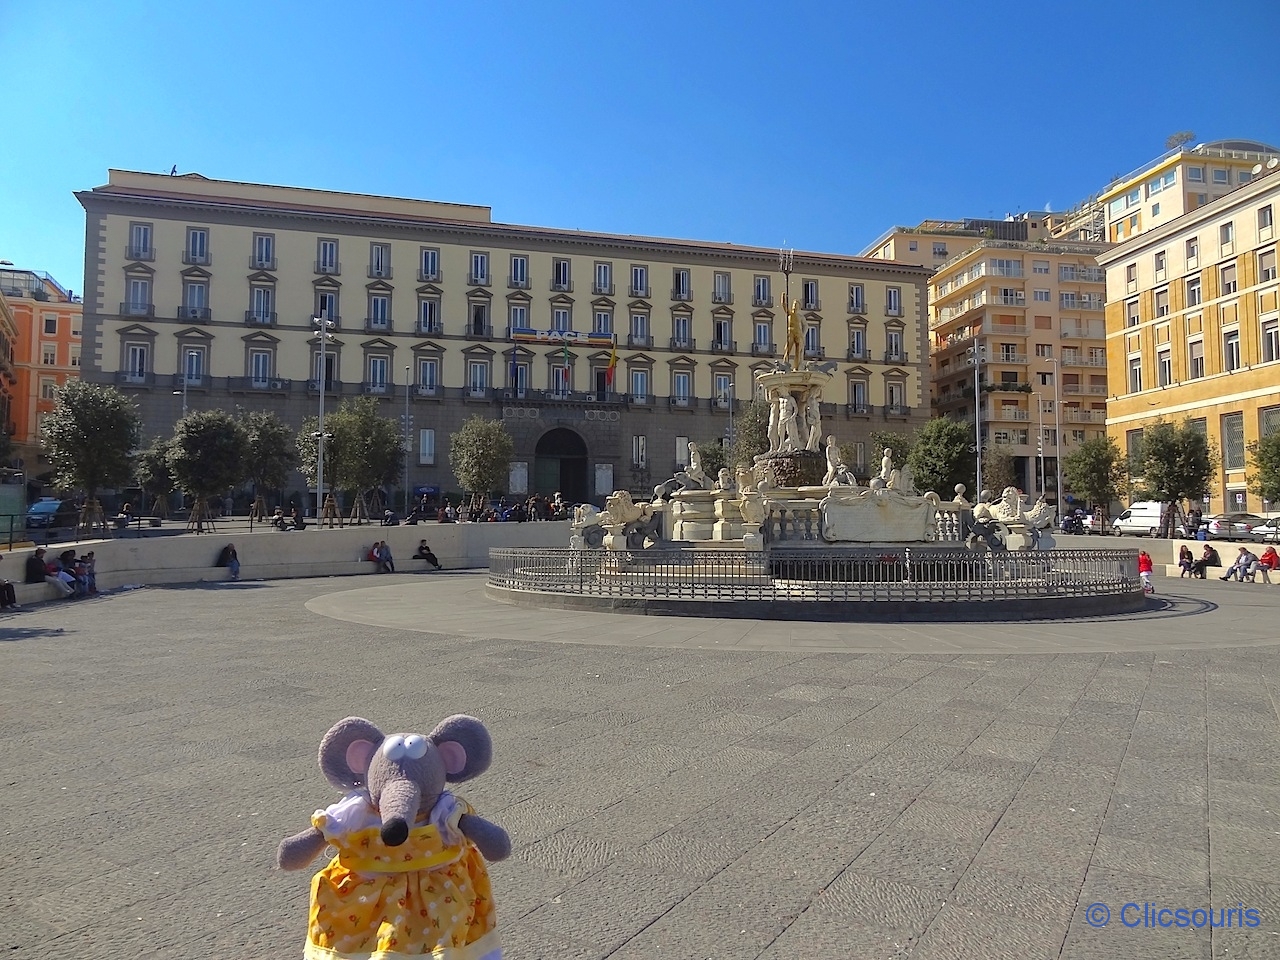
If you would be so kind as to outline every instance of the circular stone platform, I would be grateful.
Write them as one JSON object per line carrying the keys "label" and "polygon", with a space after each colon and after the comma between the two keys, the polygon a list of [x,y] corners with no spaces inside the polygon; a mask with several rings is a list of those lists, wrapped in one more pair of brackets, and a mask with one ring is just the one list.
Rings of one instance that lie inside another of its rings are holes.
{"label": "circular stone platform", "polygon": [[525,607],[617,613],[733,619],[862,622],[993,621],[1114,615],[1144,609],[1145,601],[1134,550],[1071,550],[975,554],[960,548],[924,545],[886,545],[857,547],[779,548],[761,553],[726,550],[684,550],[608,551],[491,549],[487,595],[494,600]]}

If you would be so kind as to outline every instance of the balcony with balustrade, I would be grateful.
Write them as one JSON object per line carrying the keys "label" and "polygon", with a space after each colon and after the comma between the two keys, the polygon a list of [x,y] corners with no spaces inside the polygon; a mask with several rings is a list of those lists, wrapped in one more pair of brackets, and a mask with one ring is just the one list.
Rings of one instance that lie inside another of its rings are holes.
{"label": "balcony with balustrade", "polygon": [[1089,410],[1070,407],[1066,407],[1063,412],[1066,421],[1072,423],[1083,423],[1102,424],[1106,422],[1106,413],[1102,410]]}
{"label": "balcony with balustrade", "polygon": [[771,342],[753,342],[751,346],[751,352],[753,356],[774,356],[776,352],[776,345]]}

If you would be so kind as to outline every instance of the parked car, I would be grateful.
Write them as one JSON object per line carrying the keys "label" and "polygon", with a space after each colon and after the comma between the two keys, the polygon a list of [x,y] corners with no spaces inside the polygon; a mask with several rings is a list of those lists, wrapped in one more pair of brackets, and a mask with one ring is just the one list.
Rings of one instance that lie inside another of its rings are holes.
{"label": "parked car", "polygon": [[30,529],[45,528],[72,527],[78,523],[78,510],[74,502],[50,498],[43,498],[30,506],[26,515],[26,527]]}
{"label": "parked car", "polygon": [[1254,514],[1238,512],[1204,518],[1203,526],[1209,539],[1230,540],[1250,540],[1252,528],[1265,522],[1265,518]]}
{"label": "parked car", "polygon": [[1270,518],[1252,527],[1250,531],[1250,538],[1254,541],[1274,544],[1280,542],[1280,518]]}
{"label": "parked car", "polygon": [[1140,501],[1132,504],[1111,522],[1112,533],[1120,536],[1157,536],[1161,527],[1161,521],[1168,504],[1154,501]]}

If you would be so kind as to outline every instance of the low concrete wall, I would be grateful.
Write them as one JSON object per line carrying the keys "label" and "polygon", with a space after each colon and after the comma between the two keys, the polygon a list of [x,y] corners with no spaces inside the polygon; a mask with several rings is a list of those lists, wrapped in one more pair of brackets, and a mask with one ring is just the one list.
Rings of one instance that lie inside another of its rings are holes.
{"label": "low concrete wall", "polygon": [[[98,587],[102,591],[128,584],[162,584],[227,579],[227,570],[213,566],[222,548],[231,541],[236,545],[243,579],[269,579],[366,574],[375,571],[374,565],[364,559],[374,540],[386,540],[390,545],[397,571],[414,571],[426,568],[426,561],[410,559],[423,538],[446,569],[487,568],[489,547],[567,547],[571,529],[567,522],[539,522],[535,523],[473,523],[351,527],[330,529],[311,527],[301,532],[281,532],[270,529],[252,533],[188,535],[165,537],[87,541],[74,545],[78,555],[95,550]],[[48,584],[22,585],[26,561],[33,549],[5,554],[1,575],[13,581],[21,603],[56,597],[56,589]],[[68,546],[52,545],[47,552],[55,555]]]}

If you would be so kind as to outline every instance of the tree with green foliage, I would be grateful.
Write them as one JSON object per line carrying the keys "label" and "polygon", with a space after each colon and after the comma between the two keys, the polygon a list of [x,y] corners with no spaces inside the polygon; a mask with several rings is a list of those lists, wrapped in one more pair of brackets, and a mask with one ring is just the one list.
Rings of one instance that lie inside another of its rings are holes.
{"label": "tree with green foliage", "polygon": [[450,439],[449,461],[451,469],[461,485],[473,498],[486,496],[491,493],[505,489],[509,479],[510,464],[514,453],[514,443],[502,422],[476,415],[469,418]]}
{"label": "tree with green foliage", "polygon": [[248,444],[248,435],[237,417],[223,410],[210,410],[191,413],[177,422],[173,436],[168,445],[167,462],[177,485],[200,501],[224,494],[244,481],[246,451]]}
{"label": "tree with green foliage", "polygon": [[867,457],[869,465],[873,466],[873,473],[878,471],[884,449],[891,449],[895,464],[902,464],[908,461],[917,444],[918,431],[881,429],[872,429],[869,433],[872,448]]}
{"label": "tree with green foliage", "polygon": [[81,380],[70,380],[59,390],[53,411],[43,421],[41,436],[43,448],[54,469],[56,484],[65,490],[82,489],[88,500],[94,500],[101,488],[128,485],[134,474],[133,453],[141,443],[141,420],[136,404],[114,387],[97,385]]}
{"label": "tree with green foliage", "polygon": [[750,468],[754,465],[755,457],[766,453],[769,447],[768,428],[770,406],[766,399],[757,397],[742,405],[741,412],[734,420],[733,440],[728,457],[731,469],[735,470],[740,464]]}
{"label": "tree with green foliage", "polygon": [[719,437],[710,440],[696,443],[700,454],[702,467],[710,485],[717,480],[719,470],[728,466],[727,450]]}
{"label": "tree with green foliage", "polygon": [[997,499],[1006,487],[1019,486],[1014,455],[1010,444],[992,443],[984,448],[982,459],[982,485],[985,490],[991,492]]}
{"label": "tree with green foliage", "polygon": [[167,517],[167,509],[164,509],[164,499],[177,489],[177,484],[168,461],[172,440],[165,438],[158,438],[146,449],[139,454],[136,461],[136,478],[139,485],[150,500],[162,508],[155,515]]}
{"label": "tree with green foliage", "polygon": [[262,411],[240,412],[247,436],[247,445],[245,459],[245,477],[252,484],[255,498],[262,489],[274,490],[283,487],[298,461],[295,439],[286,424],[274,413]]}
{"label": "tree with green foliage", "polygon": [[972,431],[967,425],[947,417],[931,419],[916,435],[916,441],[904,460],[899,460],[895,450],[895,462],[907,464],[917,491],[935,491],[944,500],[952,498],[956,485],[964,484],[971,490],[975,475],[975,456],[971,449],[973,442]]}
{"label": "tree with green foliage", "polygon": [[1178,426],[1160,419],[1144,428],[1142,440],[1130,466],[1130,472],[1136,479],[1136,499],[1170,503],[1173,508],[1167,511],[1161,535],[1171,536],[1177,520],[1185,520],[1183,501],[1200,502],[1209,491],[1218,465],[1217,452],[1204,432],[1188,419]]}
{"label": "tree with green foliage", "polygon": [[1251,471],[1248,476],[1250,489],[1264,500],[1274,505],[1280,501],[1280,432],[1274,432],[1250,444],[1248,448]]}
{"label": "tree with green foliage", "polygon": [[1127,491],[1129,477],[1127,460],[1113,438],[1103,435],[1086,440],[1062,459],[1062,470],[1068,486],[1093,506],[1100,506],[1109,514],[1111,502],[1119,499]]}
{"label": "tree with green foliage", "polygon": [[1195,133],[1190,130],[1183,130],[1174,133],[1167,138],[1165,142],[1165,150],[1169,151],[1177,149],[1183,145],[1195,140]]}
{"label": "tree with green foliage", "polygon": [[[381,416],[379,403],[373,396],[347,399],[334,414],[326,420],[326,430],[334,435],[333,445],[341,452],[335,480],[340,488],[354,490],[361,499],[382,485],[394,484],[401,475],[405,454],[401,428],[395,421]],[[326,466],[330,449],[326,447]]]}
{"label": "tree with green foliage", "polygon": [[[295,441],[301,473],[308,481],[314,483],[317,474],[318,452],[318,417],[310,417],[305,419]],[[337,436],[332,430],[329,416],[325,424],[327,437],[324,443],[324,487],[327,492],[331,493],[338,489],[338,479],[345,453]]]}

